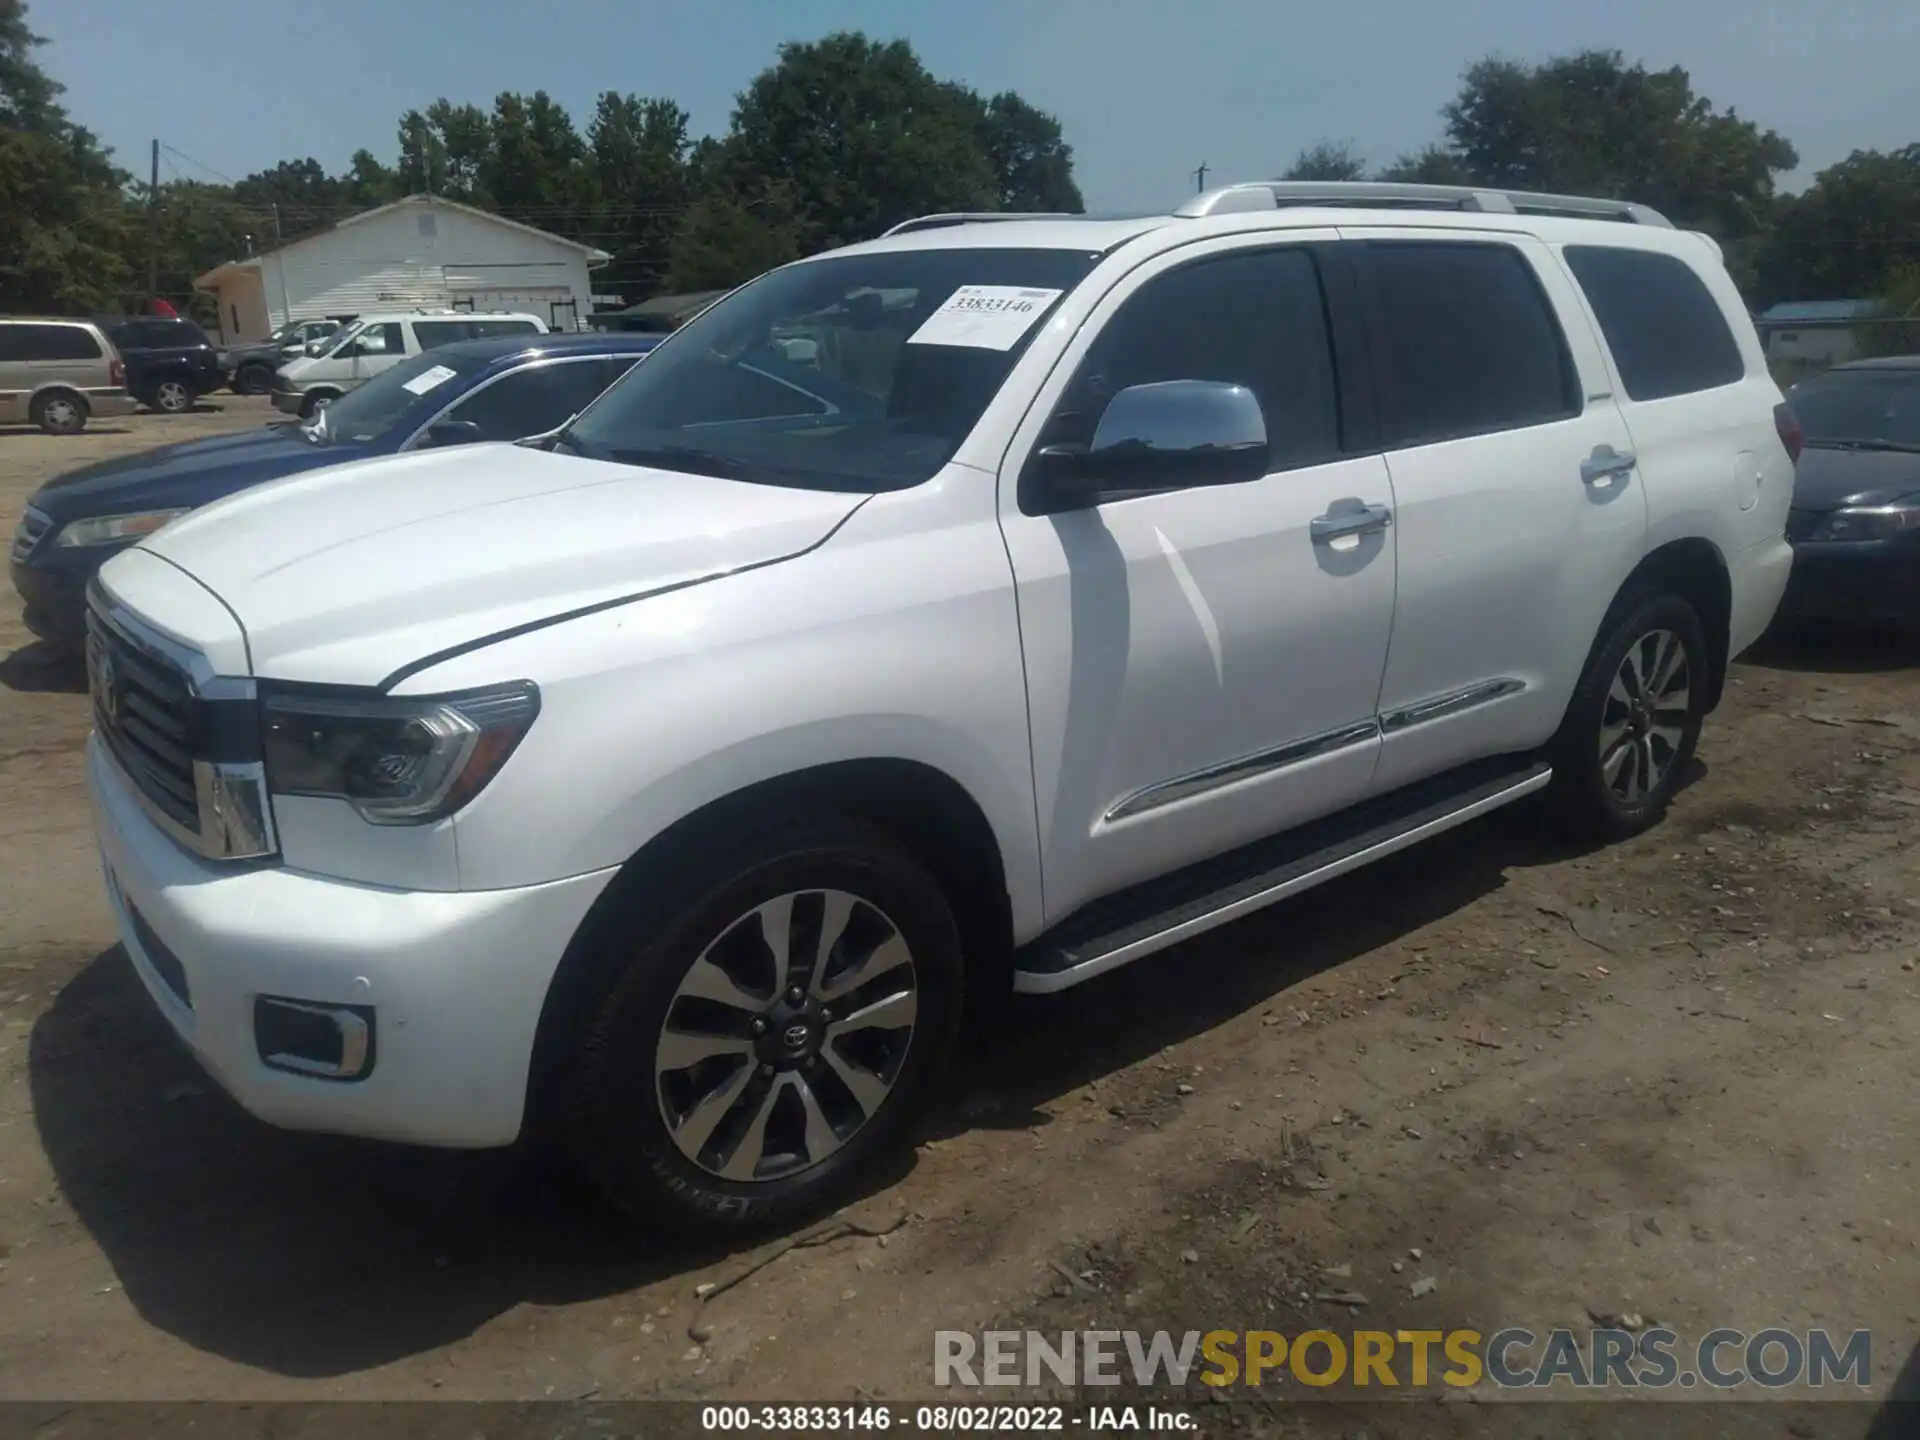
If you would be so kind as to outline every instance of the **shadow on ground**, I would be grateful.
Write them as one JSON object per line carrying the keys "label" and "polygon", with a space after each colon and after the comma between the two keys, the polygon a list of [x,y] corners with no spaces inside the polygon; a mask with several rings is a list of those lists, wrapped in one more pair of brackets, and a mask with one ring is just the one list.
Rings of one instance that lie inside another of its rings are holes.
{"label": "shadow on ground", "polygon": [[[722,1258],[646,1231],[614,1214],[557,1163],[522,1153],[453,1154],[277,1132],[246,1116],[204,1077],[152,1007],[122,951],[100,954],[58,995],[32,1032],[30,1067],[34,1112],[42,1142],[64,1196],[105,1253],[142,1318],[197,1347],[283,1376],[322,1377],[356,1372],[451,1343],[520,1303],[564,1304],[626,1291]],[[950,1109],[934,1127],[1033,1125],[1046,1101],[1265,1002],[1308,977],[1408,933],[1502,886],[1508,866],[1547,863],[1568,853],[1521,807],[1459,831],[1447,845],[1408,853],[1064,996],[1013,1002],[961,1060],[957,1087],[987,1097],[986,1118],[972,1122]],[[911,1166],[870,1177],[873,1190],[898,1182]]]}
{"label": "shadow on ground", "polygon": [[1763,669],[1830,674],[1856,674],[1879,673],[1920,667],[1920,632],[1805,624],[1771,630],[1741,658],[1741,663]]}
{"label": "shadow on ground", "polygon": [[57,650],[42,641],[34,641],[0,658],[0,685],[19,693],[50,693],[85,694],[88,688],[83,658],[76,652]]}

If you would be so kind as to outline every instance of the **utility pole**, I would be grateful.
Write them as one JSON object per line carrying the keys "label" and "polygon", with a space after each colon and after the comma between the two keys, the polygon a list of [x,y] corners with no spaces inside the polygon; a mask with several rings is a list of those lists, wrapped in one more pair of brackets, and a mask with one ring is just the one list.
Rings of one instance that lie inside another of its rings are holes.
{"label": "utility pole", "polygon": [[159,178],[160,142],[156,137],[151,144],[151,159],[149,205],[149,267],[147,293],[150,311],[158,295],[159,229]]}
{"label": "utility pole", "polygon": [[1210,167],[1206,162],[1202,162],[1196,169],[1194,173],[1196,177],[1196,192],[1202,194],[1205,190],[1205,183],[1206,175]]}

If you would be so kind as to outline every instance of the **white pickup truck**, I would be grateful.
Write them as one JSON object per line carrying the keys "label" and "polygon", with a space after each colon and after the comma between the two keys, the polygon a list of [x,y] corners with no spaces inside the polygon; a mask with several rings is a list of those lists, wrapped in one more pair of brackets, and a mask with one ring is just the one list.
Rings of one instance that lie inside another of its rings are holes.
{"label": "white pickup truck", "polygon": [[618,1200],[672,1224],[739,1229],[829,1202],[886,1147],[907,1143],[973,984],[1057,992],[1540,790],[1610,837],[1654,824],[1680,780],[1731,659],[1764,631],[1783,592],[1796,435],[1714,242],[1616,202],[1420,186],[1229,186],[1154,218],[939,217],[765,274],[705,311],[566,427],[537,441],[381,459],[255,489],[172,523],[104,568],[92,600],[90,778],[111,900],[133,965],[174,1028],[244,1106],[273,1124],[445,1146],[500,1147],[551,1121]]}

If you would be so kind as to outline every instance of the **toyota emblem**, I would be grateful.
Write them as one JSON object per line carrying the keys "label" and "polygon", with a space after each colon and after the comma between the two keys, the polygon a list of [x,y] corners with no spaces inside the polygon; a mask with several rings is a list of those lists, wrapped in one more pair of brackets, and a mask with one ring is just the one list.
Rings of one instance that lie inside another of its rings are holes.
{"label": "toyota emblem", "polygon": [[782,1040],[786,1047],[792,1050],[798,1050],[805,1046],[811,1035],[810,1027],[804,1023],[796,1023],[788,1026],[782,1033]]}

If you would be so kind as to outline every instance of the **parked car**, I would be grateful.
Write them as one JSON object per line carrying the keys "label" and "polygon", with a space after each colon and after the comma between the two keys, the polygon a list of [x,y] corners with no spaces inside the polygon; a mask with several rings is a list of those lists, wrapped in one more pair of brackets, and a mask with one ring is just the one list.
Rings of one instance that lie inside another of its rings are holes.
{"label": "parked car", "polygon": [[105,318],[100,322],[125,360],[127,390],[143,406],[170,414],[185,413],[201,397],[219,388],[223,382],[216,349],[198,325],[180,317],[138,316]]}
{"label": "parked car", "polygon": [[[1603,838],[1654,826],[1680,782],[1733,658],[1765,630],[1788,578],[1792,467],[1761,345],[1713,241],[1619,202],[1422,187],[1295,183],[1226,187],[1156,218],[933,221],[776,269],[714,303],[564,428],[524,445],[373,461],[227,500],[169,526],[103,568],[93,603],[91,788],[118,932],[157,1008],[243,1106],[276,1125],[451,1146],[500,1146],[555,1124],[613,1198],[673,1224],[738,1231],[829,1203],[914,1132],[972,985],[1059,992],[1537,792]],[[1164,971],[1168,1005],[1208,983],[1198,954]]]}
{"label": "parked car", "polygon": [[1795,552],[1793,575],[1780,611],[1782,620],[1818,620],[1908,628],[1920,624],[1920,355],[1850,362],[1799,382],[1786,396],[1803,436],[1787,533]]}
{"label": "parked car", "polygon": [[92,415],[115,416],[133,413],[136,404],[127,391],[124,361],[102,327],[90,321],[59,318],[0,317],[0,424],[30,423],[50,434],[80,433]]}
{"label": "parked car", "polygon": [[411,356],[461,341],[507,335],[545,334],[550,327],[532,314],[445,312],[372,313],[351,323],[330,339],[308,347],[308,354],[285,363],[274,375],[271,392],[275,408],[305,418],[373,376]]}
{"label": "parked car", "polygon": [[515,336],[456,344],[405,360],[324,410],[308,425],[281,423],[259,430],[180,443],[83,467],[45,483],[29,500],[13,537],[9,566],[28,628],[55,649],[78,649],[85,640],[86,584],[106,560],[184,513],[253,486],[345,462],[471,442],[516,440],[552,429],[575,414],[658,342],[654,335],[594,334],[538,337]]}
{"label": "parked car", "polygon": [[237,394],[265,394],[270,391],[275,371],[282,365],[305,355],[310,345],[320,344],[338,332],[343,322],[333,319],[298,321],[284,326],[265,341],[224,347],[218,354],[218,363],[229,387]]}

